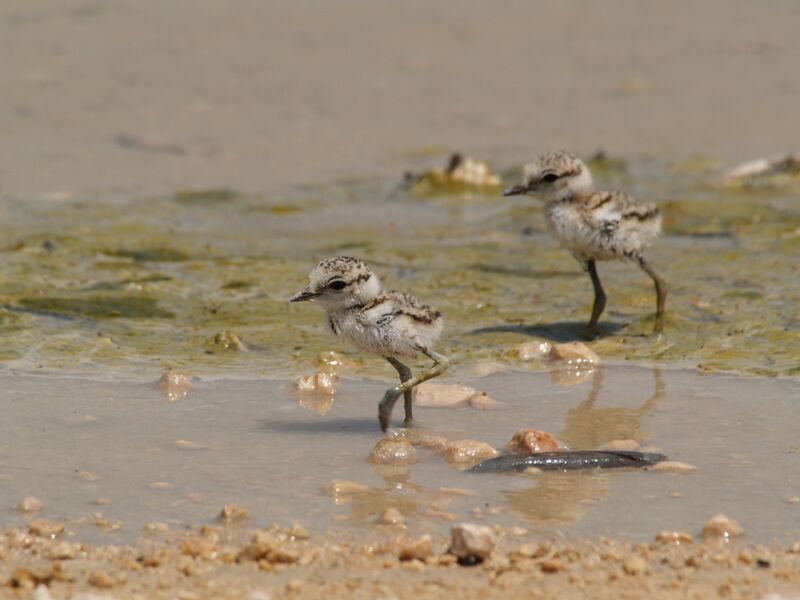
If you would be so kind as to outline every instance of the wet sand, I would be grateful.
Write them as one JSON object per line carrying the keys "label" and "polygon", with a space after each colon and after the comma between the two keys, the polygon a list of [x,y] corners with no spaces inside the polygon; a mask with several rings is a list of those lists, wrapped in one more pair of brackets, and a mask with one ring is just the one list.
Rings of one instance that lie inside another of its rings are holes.
{"label": "wet sand", "polygon": [[670,3],[623,1],[601,6],[575,1],[530,4],[518,1],[442,3],[345,0],[332,5],[240,0],[233,5],[204,0],[177,0],[164,4],[122,0],[112,4],[87,0],[9,1],[0,6],[0,52],[15,59],[0,65],[6,108],[0,115],[2,188],[5,193],[164,193],[188,187],[226,186],[251,192],[285,193],[288,186],[330,181],[355,174],[393,175],[428,162],[427,153],[460,150],[512,165],[544,148],[565,147],[585,155],[603,147],[614,155],[686,157],[699,154],[732,162],[797,148],[797,132],[787,125],[800,103],[800,87],[796,75],[800,15],[792,2],[715,1]]}

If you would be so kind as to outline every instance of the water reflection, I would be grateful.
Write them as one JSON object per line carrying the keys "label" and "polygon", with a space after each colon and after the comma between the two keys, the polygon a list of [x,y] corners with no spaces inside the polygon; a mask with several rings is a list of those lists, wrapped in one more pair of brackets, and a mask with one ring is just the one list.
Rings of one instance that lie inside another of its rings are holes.
{"label": "water reflection", "polygon": [[[583,516],[586,506],[600,501],[607,496],[614,473],[590,472],[548,472],[519,476],[533,479],[534,485],[523,489],[507,491],[503,493],[510,509],[521,514],[525,518],[540,522],[556,521],[575,522]],[[642,421],[666,395],[666,385],[660,369],[653,369],[655,383],[653,393],[637,408],[596,406],[599,397],[603,390],[603,369],[598,369],[594,375],[587,399],[566,413],[564,428],[559,438],[574,449],[599,449],[613,440],[630,439],[642,442]]]}

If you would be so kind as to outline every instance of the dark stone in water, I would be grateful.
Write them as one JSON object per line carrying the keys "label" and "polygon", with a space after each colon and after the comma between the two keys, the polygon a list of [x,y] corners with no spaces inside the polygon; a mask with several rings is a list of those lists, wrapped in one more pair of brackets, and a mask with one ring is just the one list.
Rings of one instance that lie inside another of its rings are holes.
{"label": "dark stone in water", "polygon": [[554,452],[542,452],[527,456],[507,455],[485,461],[473,467],[470,471],[479,473],[490,472],[519,472],[531,468],[537,468],[543,470],[578,470],[624,468],[640,468],[654,465],[667,459],[665,455],[654,453],[645,453],[634,451],[558,451]]}

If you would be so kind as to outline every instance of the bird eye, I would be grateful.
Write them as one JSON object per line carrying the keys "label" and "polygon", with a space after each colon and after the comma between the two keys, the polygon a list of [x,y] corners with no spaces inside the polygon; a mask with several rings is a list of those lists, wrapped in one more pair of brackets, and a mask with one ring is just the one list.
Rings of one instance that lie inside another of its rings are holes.
{"label": "bird eye", "polygon": [[344,289],[347,285],[346,281],[340,280],[336,280],[331,282],[328,286],[331,289],[336,290],[340,290]]}
{"label": "bird eye", "polygon": [[547,173],[542,177],[542,181],[549,183],[550,183],[554,182],[559,179],[558,175],[554,173]]}

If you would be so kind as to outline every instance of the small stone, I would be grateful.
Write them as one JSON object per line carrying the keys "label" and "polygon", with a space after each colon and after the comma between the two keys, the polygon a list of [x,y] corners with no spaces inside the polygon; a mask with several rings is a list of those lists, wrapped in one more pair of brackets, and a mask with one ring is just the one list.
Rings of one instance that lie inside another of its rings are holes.
{"label": "small stone", "polygon": [[84,480],[92,482],[96,481],[100,479],[97,475],[89,471],[81,470],[82,471],[77,471],[77,475]]}
{"label": "small stone", "polygon": [[451,545],[450,552],[459,558],[474,557],[481,559],[487,558],[491,553],[496,543],[496,536],[492,528],[487,526],[469,523],[461,523],[451,527]]}
{"label": "small stone", "polygon": [[441,452],[442,457],[451,464],[460,465],[465,465],[476,464],[485,460],[499,456],[500,452],[488,444],[479,441],[465,439],[467,440],[459,440],[449,443]]}
{"label": "small stone", "polygon": [[245,352],[248,350],[237,334],[229,331],[223,331],[216,334],[212,343],[215,348],[240,352]]}
{"label": "small stone", "polygon": [[88,579],[88,583],[92,586],[104,589],[112,588],[115,584],[115,582],[109,574],[102,570],[98,570],[91,573]]}
{"label": "small stone", "polygon": [[303,587],[303,581],[299,579],[292,579],[286,584],[286,588],[287,592],[292,593],[297,593],[301,591]]}
{"label": "small stone", "polygon": [[248,515],[247,509],[230,504],[225,504],[217,517],[218,521],[226,524],[230,524],[236,522],[246,519]]}
{"label": "small stone", "polygon": [[205,450],[209,448],[209,446],[204,444],[191,441],[187,440],[180,439],[176,440],[174,444],[176,448],[187,450]]}
{"label": "small stone", "polygon": [[549,357],[552,350],[552,345],[550,342],[538,340],[540,341],[532,341],[521,344],[515,348],[515,352],[519,359],[523,361],[540,361]]}
{"label": "small stone", "polygon": [[148,487],[152,489],[162,490],[167,489],[171,489],[174,487],[172,483],[160,481],[156,481],[148,484]]}
{"label": "small stone", "polygon": [[374,464],[401,465],[413,463],[417,461],[417,454],[411,442],[407,439],[400,437],[391,436],[380,439],[371,452],[368,461]]}
{"label": "small stone", "polygon": [[51,538],[52,539],[61,534],[65,528],[65,524],[63,523],[52,522],[45,519],[36,519],[28,522],[28,530],[34,535],[41,537]]}
{"label": "small stone", "polygon": [[640,446],[639,442],[633,439],[619,439],[608,442],[602,449],[613,451],[635,451],[639,450]]}
{"label": "small stone", "polygon": [[305,527],[298,523],[294,523],[291,527],[288,532],[290,536],[298,540],[306,540],[310,538],[310,533]]}
{"label": "small stone", "polygon": [[482,411],[500,408],[505,404],[492,398],[484,392],[482,393],[476,394],[470,397],[468,402],[470,407],[475,408]]}
{"label": "small stone", "polygon": [[523,429],[516,432],[507,446],[508,451],[517,455],[526,456],[541,452],[547,452],[560,450],[564,448],[562,444],[551,434],[547,432],[535,429]]}
{"label": "small stone", "polygon": [[553,344],[549,355],[549,359],[554,362],[558,362],[570,366],[599,366],[602,362],[599,356],[585,344],[581,342],[569,342],[567,343],[559,343]]}
{"label": "small stone", "polygon": [[697,466],[682,462],[676,461],[663,461],[650,467],[649,470],[658,472],[679,473],[690,473],[698,470]]}
{"label": "small stone", "polygon": [[786,499],[786,503],[787,502],[791,504],[800,504],[800,496],[791,496]]}
{"label": "small stone", "polygon": [[325,494],[335,499],[364,493],[368,492],[370,488],[368,486],[355,482],[343,480],[332,480],[325,486],[324,490]]}
{"label": "small stone", "polygon": [[377,521],[379,524],[390,525],[401,525],[405,523],[405,519],[401,512],[395,508],[391,507],[385,510],[380,516]]}
{"label": "small stone", "polygon": [[279,547],[271,550],[267,553],[267,560],[274,564],[292,564],[297,562],[300,558],[300,553],[295,550],[283,547]]}
{"label": "small stone", "polygon": [[61,560],[74,559],[80,550],[80,544],[62,541],[52,545],[49,549],[49,558],[52,560]]}
{"label": "small stone", "polygon": [[507,365],[497,362],[479,362],[472,367],[471,374],[474,377],[479,378],[496,374],[505,373],[511,369]]}
{"label": "small stone", "polygon": [[426,382],[416,387],[414,399],[414,405],[421,407],[428,407],[439,408],[463,406],[469,404],[471,397],[483,394],[481,391],[469,386],[454,384],[448,384],[432,382]]}
{"label": "small stone", "polygon": [[663,530],[657,533],[654,540],[661,543],[666,543],[678,545],[683,544],[690,544],[693,542],[693,538],[690,534],[683,532]]}
{"label": "small stone", "polygon": [[167,369],[161,376],[157,384],[160,387],[168,401],[173,402],[184,399],[188,394],[191,387],[191,383],[188,377],[172,369]]}
{"label": "small stone", "polygon": [[426,534],[419,538],[408,542],[404,540],[399,552],[398,557],[401,561],[416,560],[424,561],[433,555],[433,550],[431,536]]}
{"label": "small stone", "polygon": [[32,496],[28,496],[19,503],[18,508],[20,512],[27,513],[37,512],[43,508],[43,503],[37,498]]}
{"label": "small stone", "polygon": [[529,475],[537,475],[543,473],[543,470],[537,467],[527,467],[523,472],[524,474]]}
{"label": "small stone", "polygon": [[190,536],[181,541],[180,550],[183,555],[195,558],[202,558],[208,560],[215,558],[217,554],[217,548],[215,544],[209,540],[198,536]]}
{"label": "small stone", "polygon": [[742,535],[744,531],[740,524],[734,519],[723,514],[718,514],[711,518],[704,526],[702,534],[705,539],[719,539],[728,540]]}
{"label": "small stone", "polygon": [[568,570],[567,567],[558,559],[551,559],[543,560],[539,565],[542,572],[550,574]]}
{"label": "small stone", "polygon": [[647,563],[641,557],[635,556],[625,561],[623,565],[623,569],[627,574],[632,576],[645,574],[648,570]]}

